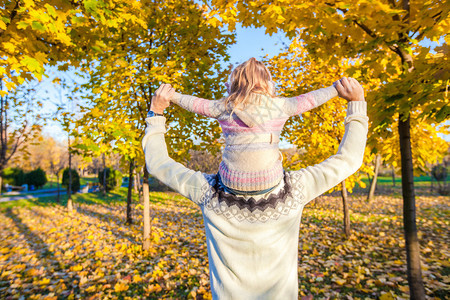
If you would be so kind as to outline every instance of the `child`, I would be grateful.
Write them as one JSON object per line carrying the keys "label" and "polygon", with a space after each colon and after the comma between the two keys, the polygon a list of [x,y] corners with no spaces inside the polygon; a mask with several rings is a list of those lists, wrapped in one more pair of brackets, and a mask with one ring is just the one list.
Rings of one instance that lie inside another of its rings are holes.
{"label": "child", "polygon": [[286,120],[290,117],[312,109],[339,95],[334,86],[325,88],[292,98],[275,97],[275,89],[270,73],[263,63],[258,61],[254,57],[235,68],[232,72],[227,87],[229,95],[221,100],[213,101],[175,93],[171,101],[189,111],[213,118],[218,120],[224,134],[226,144],[219,168],[219,175],[226,191],[235,194],[244,194],[248,195],[263,194],[270,192],[283,178],[282,155],[278,148],[279,136]]}

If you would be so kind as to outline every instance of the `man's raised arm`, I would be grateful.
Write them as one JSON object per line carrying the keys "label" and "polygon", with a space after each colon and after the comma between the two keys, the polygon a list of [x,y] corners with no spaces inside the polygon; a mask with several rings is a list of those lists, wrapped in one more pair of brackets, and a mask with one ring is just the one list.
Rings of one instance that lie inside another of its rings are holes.
{"label": "man's raised arm", "polygon": [[339,93],[339,96],[348,100],[347,116],[345,122],[345,133],[336,154],[319,164],[302,169],[297,171],[301,176],[304,187],[303,194],[307,203],[338,184],[358,170],[362,164],[367,137],[368,125],[367,108],[367,104],[364,100],[364,93],[360,84],[353,78],[344,78],[334,84]]}
{"label": "man's raised arm", "polygon": [[156,92],[152,100],[151,110],[146,120],[147,125],[142,143],[144,151],[147,170],[152,175],[179,193],[197,203],[199,203],[202,193],[202,188],[209,184],[201,172],[196,172],[183,166],[182,164],[176,162],[169,157],[165,141],[164,134],[166,130],[165,124],[166,118],[162,115],[165,108],[169,106],[171,93],[173,93],[171,86],[163,84]]}

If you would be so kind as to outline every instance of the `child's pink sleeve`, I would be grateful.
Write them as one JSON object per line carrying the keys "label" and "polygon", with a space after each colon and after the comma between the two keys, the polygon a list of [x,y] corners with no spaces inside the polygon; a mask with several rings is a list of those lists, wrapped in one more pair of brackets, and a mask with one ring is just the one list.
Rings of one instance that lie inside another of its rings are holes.
{"label": "child's pink sleeve", "polygon": [[286,114],[290,116],[297,115],[310,110],[321,105],[334,97],[338,96],[337,91],[334,86],[329,86],[331,87],[324,88],[294,97],[290,98],[285,98],[285,101],[283,105],[283,109]]}
{"label": "child's pink sleeve", "polygon": [[175,103],[181,107],[191,112],[199,114],[208,117],[212,118],[216,118],[224,111],[223,106],[220,100],[209,100],[192,96],[175,93],[171,100],[171,102]]}

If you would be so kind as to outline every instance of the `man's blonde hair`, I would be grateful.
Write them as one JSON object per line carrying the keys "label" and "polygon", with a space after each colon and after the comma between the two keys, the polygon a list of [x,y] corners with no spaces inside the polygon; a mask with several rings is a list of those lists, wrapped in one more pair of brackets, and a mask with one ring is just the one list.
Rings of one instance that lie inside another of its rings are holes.
{"label": "man's blonde hair", "polygon": [[242,104],[244,106],[251,98],[252,93],[264,94],[273,97],[274,95],[274,87],[269,70],[266,67],[263,63],[252,57],[250,59],[236,67],[231,73],[229,81],[229,95],[225,100],[225,105],[232,108],[233,110]]}

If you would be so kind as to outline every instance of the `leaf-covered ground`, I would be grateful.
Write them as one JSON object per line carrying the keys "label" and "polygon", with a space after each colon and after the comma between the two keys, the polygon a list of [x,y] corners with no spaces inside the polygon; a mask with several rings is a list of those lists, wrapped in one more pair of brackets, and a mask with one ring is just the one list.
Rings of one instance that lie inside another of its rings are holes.
{"label": "leaf-covered ground", "polygon": [[[68,214],[62,205],[4,206],[0,213],[0,299],[161,299],[210,298],[207,255],[201,215],[198,209],[187,200],[172,193],[151,193],[153,217],[152,226],[152,249],[145,253],[140,247],[142,240],[141,205],[135,206],[135,225],[125,225],[125,202],[88,201],[78,204],[76,212]],[[408,299],[408,291],[402,222],[402,202],[400,198],[380,196],[370,204],[354,196],[351,201],[352,237],[348,240],[343,239],[342,228],[341,198],[323,196],[310,203],[304,210],[299,241],[299,297],[311,295],[316,299]],[[427,295],[436,299],[450,299],[449,211],[448,199],[441,197],[417,197],[417,216],[422,258],[422,269]]]}

